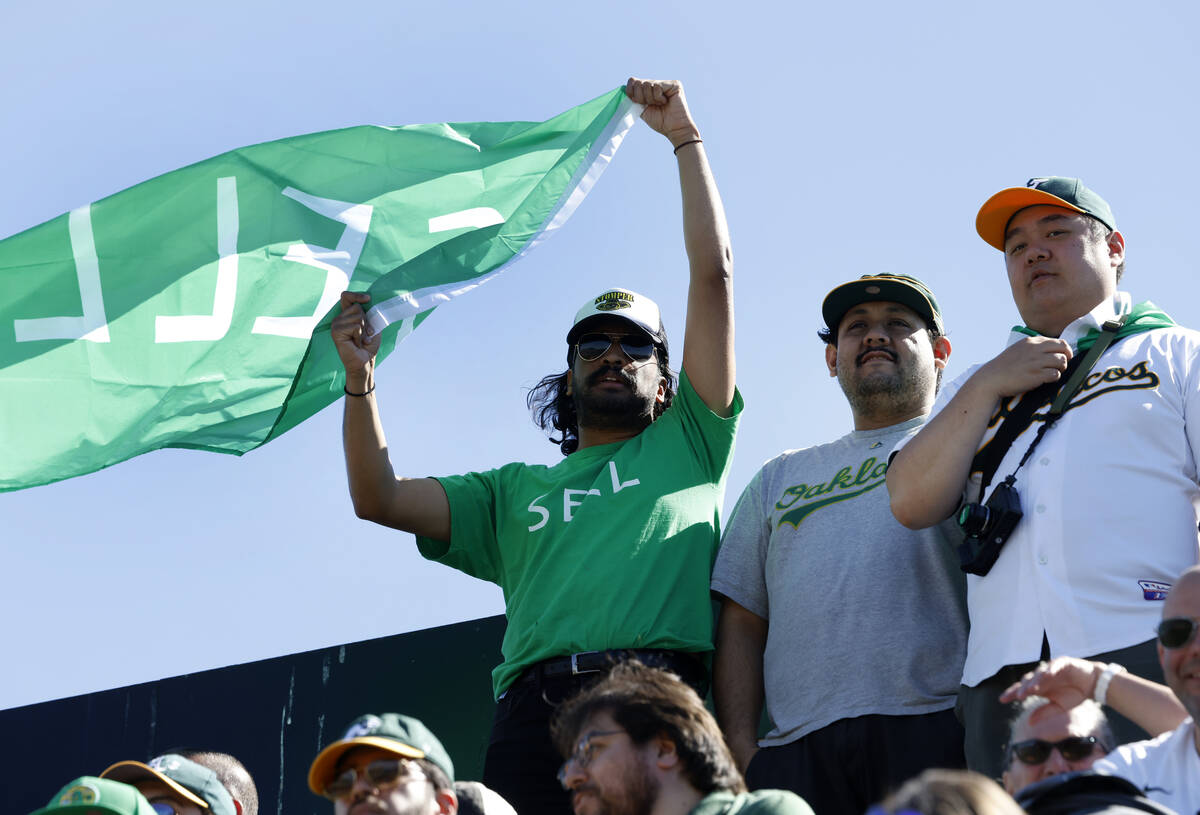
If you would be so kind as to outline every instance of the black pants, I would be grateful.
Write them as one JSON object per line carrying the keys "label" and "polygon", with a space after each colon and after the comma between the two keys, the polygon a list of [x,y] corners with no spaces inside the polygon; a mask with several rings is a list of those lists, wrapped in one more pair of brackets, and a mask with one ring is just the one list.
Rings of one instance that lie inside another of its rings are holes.
{"label": "black pants", "polygon": [[[1009,686],[1035,667],[1037,662],[1005,667],[975,687],[961,687],[959,697],[959,714],[966,732],[966,755],[969,768],[998,779],[1006,766],[1005,748],[1008,742],[1011,721],[1015,713],[1014,706],[999,703],[999,695]],[[1094,656],[1089,659],[1120,664],[1133,674],[1160,683],[1164,682],[1154,639],[1140,644]],[[1106,708],[1117,745],[1147,738],[1149,734],[1126,718]],[[1048,657],[1048,645],[1044,643],[1043,658]]]}
{"label": "black pants", "polygon": [[594,679],[594,675],[578,675],[531,683],[519,683],[511,687],[497,705],[484,766],[483,782],[509,801],[520,815],[568,815],[572,811],[569,797],[558,782],[556,774],[563,761],[550,739],[549,724],[556,707]]}
{"label": "black pants", "polygon": [[964,768],[963,731],[952,709],[934,713],[909,716],[872,715],[840,720],[784,746],[761,748],[753,757],[745,775],[749,789],[786,789],[797,793],[812,807],[816,815],[860,815],[908,779],[931,767]]}
{"label": "black pants", "polygon": [[[551,742],[549,724],[557,707],[580,690],[602,677],[603,672],[552,677],[514,683],[497,704],[484,767],[483,783],[507,799],[520,815],[570,815],[572,811],[569,797],[557,779],[557,773],[564,760]],[[657,665],[681,674],[698,692],[707,693],[707,676],[698,660],[684,657],[677,661],[664,661]],[[644,663],[654,665],[658,661],[643,655],[639,657]]]}

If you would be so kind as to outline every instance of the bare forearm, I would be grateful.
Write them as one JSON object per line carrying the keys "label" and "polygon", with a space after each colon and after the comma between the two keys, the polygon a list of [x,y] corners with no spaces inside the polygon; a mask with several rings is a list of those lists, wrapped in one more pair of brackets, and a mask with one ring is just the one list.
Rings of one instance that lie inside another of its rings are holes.
{"label": "bare forearm", "polygon": [[1119,673],[1113,676],[1107,691],[1106,705],[1129,719],[1152,735],[1156,735],[1175,729],[1188,717],[1187,711],[1168,687],[1128,673]]}
{"label": "bare forearm", "polygon": [[[450,534],[449,509],[445,493],[440,484],[432,479],[397,478],[393,470],[374,392],[362,396],[346,396],[343,418],[343,441],[351,499],[358,517],[388,526],[439,540],[448,541]],[[348,383],[347,389],[359,394],[371,388],[366,383],[360,388]]]}
{"label": "bare forearm", "polygon": [[723,604],[719,620],[714,665],[714,700],[716,715],[740,769],[744,772],[757,746],[757,729],[764,702],[763,656],[766,642],[767,622],[727,599]]}
{"label": "bare forearm", "polygon": [[702,143],[686,144],[677,153],[682,198],[684,236],[690,271],[685,352],[683,362],[698,393],[710,408],[720,415],[728,415],[734,394],[735,378],[733,308],[733,255],[723,205]]}
{"label": "bare forearm", "polygon": [[905,526],[915,529],[928,527],[948,517],[956,509],[969,474],[970,466],[996,405],[996,395],[977,385],[972,376],[954,397],[892,460],[887,471],[887,483],[893,515]]}

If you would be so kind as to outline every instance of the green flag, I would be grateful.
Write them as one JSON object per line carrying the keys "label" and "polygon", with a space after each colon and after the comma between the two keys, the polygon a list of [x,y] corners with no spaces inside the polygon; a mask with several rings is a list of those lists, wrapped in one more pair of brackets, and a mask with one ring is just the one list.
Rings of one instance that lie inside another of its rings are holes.
{"label": "green flag", "polygon": [[342,289],[371,292],[370,325],[384,333],[380,361],[437,306],[475,287],[524,255],[564,223],[597,180],[636,118],[637,108],[618,89],[542,123],[463,123],[385,127],[366,126],[290,138],[239,149],[147,181],[0,242],[0,491],[26,488],[94,471],[152,450],[171,446],[240,454],[263,444],[341,397],[345,376],[327,332]]}

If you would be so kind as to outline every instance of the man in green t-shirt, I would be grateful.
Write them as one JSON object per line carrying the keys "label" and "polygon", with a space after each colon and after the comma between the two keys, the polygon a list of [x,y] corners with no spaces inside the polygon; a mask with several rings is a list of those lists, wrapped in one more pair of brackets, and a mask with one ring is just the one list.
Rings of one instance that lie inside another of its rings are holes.
{"label": "man in green t-shirt", "polygon": [[670,140],[678,164],[689,270],[686,337],[677,391],[669,366],[668,345],[657,305],[628,289],[609,289],[580,308],[567,335],[567,371],[545,378],[529,397],[538,424],[553,431],[566,458],[554,467],[514,463],[492,471],[433,479],[396,477],[389,461],[374,391],[374,360],[381,337],[368,335],[362,315],[366,294],[345,293],[331,332],[346,370],[344,441],[351,494],[358,516],[415,534],[422,555],[502,586],[509,623],[502,647],[504,661],[492,674],[498,705],[482,779],[525,815],[564,811],[567,801],[553,775],[559,761],[547,728],[554,706],[618,660],[630,656],[669,667],[701,688],[707,683],[706,658],[713,645],[708,581],[718,542],[719,515],[741,401],[734,384],[731,248],[723,210],[699,135],[678,82],[629,79],[625,92],[644,107],[643,121]]}

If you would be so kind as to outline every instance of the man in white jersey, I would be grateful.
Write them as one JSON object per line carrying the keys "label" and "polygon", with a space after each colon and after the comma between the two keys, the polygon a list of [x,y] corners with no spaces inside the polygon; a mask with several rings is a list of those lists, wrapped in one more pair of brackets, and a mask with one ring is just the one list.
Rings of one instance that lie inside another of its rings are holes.
{"label": "man in white jersey", "polygon": [[[973,534],[967,554],[970,633],[960,696],[969,766],[994,776],[999,775],[1008,711],[996,701],[1001,691],[1041,659],[1070,654],[1119,663],[1140,676],[1162,680],[1152,640],[1148,640],[1173,577],[1198,560],[1200,411],[1200,333],[1177,326],[1151,302],[1135,303],[1117,287],[1125,262],[1125,243],[1107,203],[1075,178],[1031,178],[1027,186],[1005,189],[984,203],[977,217],[977,230],[986,242],[1003,252],[1013,299],[1026,325],[1015,328],[1004,351],[984,365],[976,365],[941,391],[930,420],[917,435],[898,446],[887,475],[893,513],[907,527],[922,528],[956,514]],[[1116,716],[1112,723],[1119,741],[1145,736]]]}

